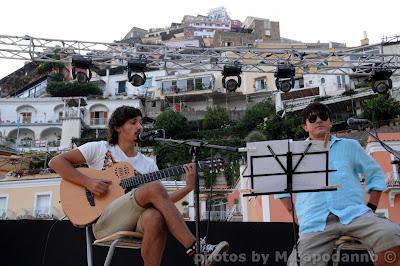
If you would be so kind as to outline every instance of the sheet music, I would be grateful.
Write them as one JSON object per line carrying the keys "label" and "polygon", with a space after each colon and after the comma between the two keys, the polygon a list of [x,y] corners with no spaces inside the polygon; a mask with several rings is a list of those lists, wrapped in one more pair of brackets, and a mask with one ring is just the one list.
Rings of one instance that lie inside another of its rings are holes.
{"label": "sheet music", "polygon": [[[247,143],[247,161],[248,165],[242,176],[247,176],[251,175],[251,168],[253,168],[253,175],[261,175],[253,177],[254,185],[253,189],[254,193],[271,193],[284,191],[287,187],[287,177],[284,170],[287,166],[286,155],[289,149],[293,154],[293,168],[295,167],[309,144],[312,144],[307,153],[320,152],[325,152],[329,150],[329,142],[326,149],[323,141],[303,141],[281,140],[275,140],[271,141],[267,141]],[[326,186],[326,173],[303,173],[301,172],[320,171],[326,171],[327,161],[326,153],[318,154],[307,154],[298,166],[293,177],[293,191],[321,189]],[[273,152],[277,155],[283,167],[279,163],[274,157],[267,157],[253,158],[251,163],[250,156],[268,156],[272,154],[268,148],[268,144],[272,148]],[[273,174],[267,176],[265,174]],[[294,155],[297,153],[301,155]]]}

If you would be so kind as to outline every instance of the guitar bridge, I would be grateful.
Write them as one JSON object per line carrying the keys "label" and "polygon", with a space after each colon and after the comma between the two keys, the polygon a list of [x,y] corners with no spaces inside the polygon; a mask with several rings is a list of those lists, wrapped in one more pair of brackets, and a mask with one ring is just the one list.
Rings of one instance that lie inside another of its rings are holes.
{"label": "guitar bridge", "polygon": [[85,187],[86,197],[87,199],[90,205],[90,206],[94,207],[95,205],[95,201],[93,193],[86,188]]}

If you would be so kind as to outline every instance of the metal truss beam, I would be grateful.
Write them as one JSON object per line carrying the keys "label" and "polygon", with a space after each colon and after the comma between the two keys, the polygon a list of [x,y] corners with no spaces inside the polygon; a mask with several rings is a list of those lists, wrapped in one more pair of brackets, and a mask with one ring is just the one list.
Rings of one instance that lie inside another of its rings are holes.
{"label": "metal truss beam", "polygon": [[[79,54],[91,58],[94,65],[98,67],[126,66],[129,59],[133,58],[146,57],[148,61],[148,66],[157,69],[180,70],[184,69],[202,71],[221,71],[226,64],[241,64],[243,72],[274,73],[277,65],[281,63],[289,63],[295,65],[297,73],[308,74],[333,75],[344,74],[360,77],[369,76],[372,68],[384,63],[386,68],[391,69],[394,76],[400,76],[400,54],[375,54],[353,53],[344,51],[331,51],[320,49],[281,49],[233,48],[229,47],[219,48],[177,48],[158,45],[150,45],[119,42],[109,43],[39,38],[28,36],[18,36],[0,35],[0,58],[6,59],[45,62],[59,62],[70,63],[72,54]],[[56,54],[60,58],[54,58]]]}

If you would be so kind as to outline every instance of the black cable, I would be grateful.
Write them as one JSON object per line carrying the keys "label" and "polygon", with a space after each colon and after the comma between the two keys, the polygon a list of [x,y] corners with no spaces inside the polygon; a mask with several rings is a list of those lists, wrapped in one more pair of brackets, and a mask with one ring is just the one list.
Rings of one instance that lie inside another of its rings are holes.
{"label": "black cable", "polygon": [[45,260],[47,248],[48,243],[50,235],[51,232],[53,228],[58,222],[63,220],[63,219],[67,217],[65,216],[59,220],[57,220],[54,222],[50,228],[48,233],[46,239],[44,250],[42,261],[42,266],[45,266]]}

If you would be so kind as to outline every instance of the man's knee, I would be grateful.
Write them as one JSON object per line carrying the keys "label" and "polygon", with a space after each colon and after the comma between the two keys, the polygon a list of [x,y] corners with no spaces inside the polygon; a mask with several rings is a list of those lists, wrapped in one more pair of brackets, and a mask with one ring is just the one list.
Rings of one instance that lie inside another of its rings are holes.
{"label": "man's knee", "polygon": [[168,197],[168,194],[164,186],[159,182],[152,182],[146,185],[147,187],[148,193],[155,197]]}
{"label": "man's knee", "polygon": [[142,215],[141,219],[142,221],[141,222],[145,230],[150,228],[150,230],[159,230],[163,231],[165,228],[165,222],[164,218],[161,213],[157,210],[153,208],[149,208],[145,210],[145,211]]}

